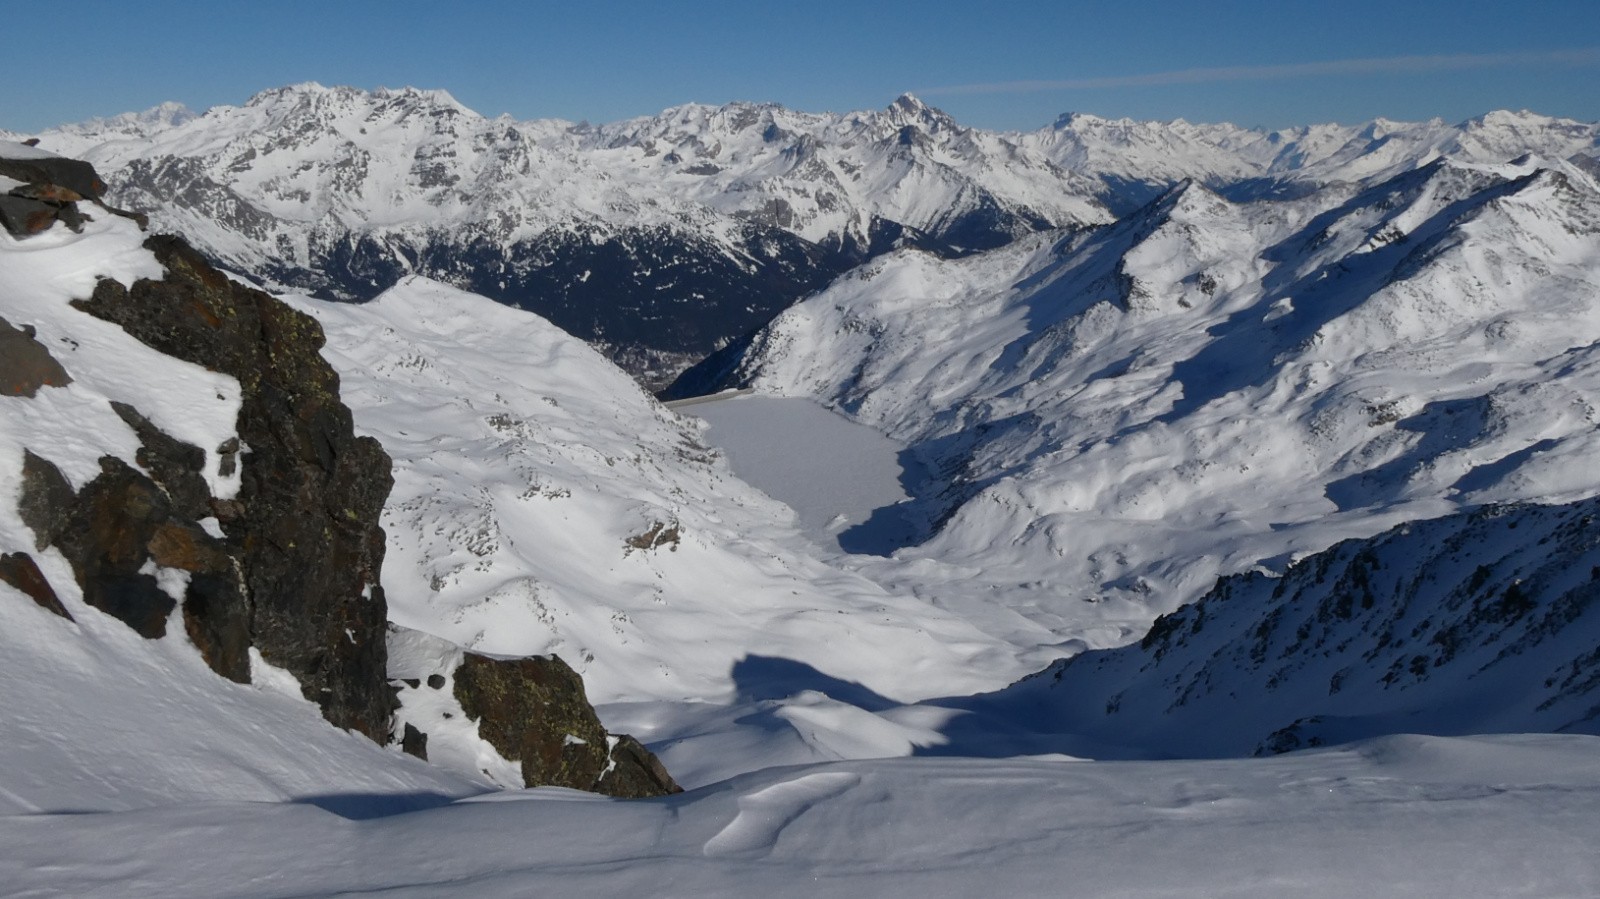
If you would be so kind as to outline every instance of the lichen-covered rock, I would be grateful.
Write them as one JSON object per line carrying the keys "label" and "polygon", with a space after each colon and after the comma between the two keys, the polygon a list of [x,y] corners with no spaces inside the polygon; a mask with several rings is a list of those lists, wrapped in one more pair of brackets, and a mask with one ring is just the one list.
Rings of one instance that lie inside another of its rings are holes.
{"label": "lichen-covered rock", "polygon": [[[210,534],[194,522],[209,515],[209,493],[199,473],[205,454],[161,432],[128,405],[112,404],[142,439],[135,459],[149,475],[110,455],[101,459],[102,473],[76,493],[52,463],[29,450],[24,455],[20,513],[34,533],[37,547],[56,546],[72,566],[86,603],[120,619],[146,638],[165,637],[169,617],[177,604],[172,585],[181,583],[184,628],[210,666],[221,675],[239,683],[249,682],[249,604],[235,546]],[[158,576],[163,569],[171,573],[166,587]]]}
{"label": "lichen-covered rock", "polygon": [[[85,602],[123,621],[145,638],[164,637],[168,618],[177,602],[162,586],[147,565],[151,561],[146,546],[155,529],[173,519],[172,504],[157,484],[116,457],[108,456],[101,458],[102,473],[74,495],[50,544],[58,548],[71,564]],[[25,493],[24,504],[36,506],[40,503]]]}
{"label": "lichen-covered rock", "polygon": [[[378,581],[385,541],[378,519],[392,482],[388,457],[374,439],[354,436],[349,409],[339,400],[337,375],[318,353],[324,340],[319,324],[269,295],[229,280],[178,238],[160,235],[145,242],[168,272],[162,281],[140,280],[129,287],[104,279],[88,300],[74,302],[79,309],[122,326],[129,334],[161,352],[237,378],[243,391],[237,426],[240,445],[246,448],[238,497],[217,500],[207,494],[198,469],[205,454],[162,434],[132,408],[117,409],[143,441],[138,461],[161,485],[161,498],[180,513],[170,520],[156,516],[140,534],[139,552],[148,554],[153,546],[191,575],[185,602],[185,627],[215,669],[235,679],[248,676],[248,648],[255,645],[265,660],[292,673],[330,721],[386,743],[395,700],[387,687],[385,637],[387,610]],[[219,542],[192,527],[194,520],[215,515],[228,535]],[[232,570],[240,573],[237,591],[229,584]],[[231,560],[224,571],[214,548]]]}
{"label": "lichen-covered rock", "polygon": [[28,236],[48,230],[57,221],[62,219],[63,210],[71,207],[7,194],[0,196],[0,227],[17,236]]}
{"label": "lichen-covered rock", "polygon": [[501,660],[468,653],[453,674],[454,694],[468,716],[477,721],[478,733],[508,760],[520,763],[525,785],[554,785],[627,797],[666,795],[680,790],[654,756],[633,738],[608,736],[587,699],[580,676],[556,656]]}
{"label": "lichen-covered rock", "polygon": [[35,548],[43,549],[53,544],[66,529],[71,508],[75,500],[74,492],[70,484],[55,465],[29,450],[23,452],[21,487],[18,511],[23,523],[33,531],[35,536]]}

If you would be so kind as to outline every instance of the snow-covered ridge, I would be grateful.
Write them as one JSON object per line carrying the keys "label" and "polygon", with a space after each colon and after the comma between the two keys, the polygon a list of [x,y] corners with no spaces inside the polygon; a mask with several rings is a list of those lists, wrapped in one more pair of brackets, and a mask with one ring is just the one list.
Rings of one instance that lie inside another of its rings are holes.
{"label": "snow-covered ridge", "polygon": [[52,149],[89,158],[114,179],[135,160],[194,160],[211,180],[228,186],[266,214],[308,224],[330,216],[348,228],[496,222],[497,234],[509,241],[577,223],[614,227],[659,224],[723,230],[746,218],[775,225],[815,243],[866,240],[874,217],[927,231],[986,202],[1055,224],[1103,220],[1090,180],[1061,170],[1011,137],[968,129],[908,96],[884,111],[838,115],[801,114],[769,103],[675,107],[659,115],[594,128],[558,121],[519,122],[478,116],[442,91],[335,88],[304,84],[261,92],[241,107],[218,107],[192,118],[164,109],[56,129],[40,136]]}
{"label": "snow-covered ridge", "polygon": [[1600,629],[1600,500],[1554,506],[1495,506],[1400,527],[1372,539],[1346,542],[1297,563],[1281,578],[1252,573],[1223,580],[1198,602],[1160,619],[1138,645],[1079,656],[974,707],[1033,709],[1030,718],[1049,721],[1055,730],[1093,739],[1114,754],[1194,757],[1276,753],[1400,732],[1447,734],[1513,732],[1600,733],[1600,678],[1595,675]]}
{"label": "snow-covered ridge", "polygon": [[1439,157],[1496,164],[1530,152],[1553,159],[1596,154],[1597,126],[1523,113],[1496,113],[1458,125],[1378,121],[1357,127],[1326,125],[1268,133],[1221,125],[1119,121],[1072,115],[1036,132],[1002,133],[969,128],[908,95],[877,111],[805,114],[773,104],[684,105],[650,116],[599,126],[483,117],[441,91],[349,88],[302,84],[262,92],[243,105],[217,107],[195,117],[169,108],[56,129],[40,135],[44,145],[97,163],[120,205],[153,210],[157,227],[185,234],[210,257],[259,281],[330,297],[365,300],[414,272],[532,310],[596,345],[651,386],[661,386],[684,366],[767,322],[777,312],[862,260],[902,245],[926,246],[948,255],[999,246],[1037,230],[1110,222],[1179,180],[1192,179],[1234,199],[1300,195],[1328,184],[1379,180]]}
{"label": "snow-covered ridge", "polygon": [[[774,224],[815,243],[864,238],[874,216],[932,233],[982,194],[1010,209],[1026,210],[1055,226],[1104,220],[1105,177],[1162,185],[1188,178],[1217,187],[1248,179],[1281,177],[1321,184],[1386,176],[1442,156],[1473,162],[1503,162],[1528,153],[1559,159],[1600,151],[1600,125],[1499,110],[1458,124],[1379,120],[1354,126],[1318,125],[1269,132],[1223,124],[1113,120],[1073,113],[1035,132],[991,132],[966,127],[908,94],[880,111],[804,113],[770,103],[686,104],[649,116],[601,126],[481,117],[441,90],[331,87],[310,83],[262,91],[241,107],[220,106],[197,115],[175,104],[43,132],[40,139],[57,151],[89,159],[114,174],[136,159],[186,158],[274,215],[313,222],[332,212],[346,225],[422,224],[486,213],[519,215],[507,201],[537,200],[540,208],[521,212],[520,227],[535,230],[570,221],[640,224],[640,216],[702,225],[707,211]],[[354,169],[332,183],[328,168]]]}
{"label": "snow-covered ridge", "polygon": [[[1586,173],[1558,160],[1497,166],[1439,161],[1365,188],[1331,188],[1300,200],[1239,204],[1187,182],[1109,228],[1023,240],[1010,247],[959,261],[905,251],[868,264],[775,320],[746,354],[742,378],[761,390],[819,398],[909,444],[935,474],[919,491],[931,539],[885,562],[923,595],[959,608],[989,603],[1019,611],[1056,640],[1081,639],[1089,647],[1138,637],[1151,616],[1197,598],[1222,574],[1285,563],[1343,539],[1490,501],[1566,502],[1600,493],[1592,458],[1600,446],[1600,190]],[[1094,628],[1100,620],[1127,623],[1121,637]]]}

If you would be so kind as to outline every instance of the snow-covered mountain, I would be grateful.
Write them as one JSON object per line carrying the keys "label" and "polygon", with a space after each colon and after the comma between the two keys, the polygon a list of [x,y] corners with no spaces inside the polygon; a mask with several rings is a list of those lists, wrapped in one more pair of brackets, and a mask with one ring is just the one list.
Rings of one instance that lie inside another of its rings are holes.
{"label": "snow-covered mountain", "polygon": [[1590,462],[1600,446],[1600,191],[1592,177],[1561,161],[1489,166],[1439,160],[1369,187],[1331,187],[1299,200],[1237,204],[1187,182],[1108,228],[1025,239],[1006,249],[955,261],[907,250],[870,263],[782,315],[756,338],[733,378],[765,391],[817,397],[907,443],[930,473],[916,489],[925,541],[883,562],[925,596],[958,609],[997,603],[1059,639],[1118,640],[1089,626],[1098,620],[1128,625],[1122,640],[1138,637],[1151,617],[1198,598],[1219,576],[1265,566],[1272,570],[1341,540],[1488,502],[1577,500],[1600,492],[1600,474]]}
{"label": "snow-covered mountain", "polygon": [[212,259],[259,280],[338,298],[369,299],[410,273],[422,274],[538,313],[597,346],[651,386],[659,386],[692,361],[757,327],[854,264],[907,243],[950,255],[995,247],[1041,229],[1108,222],[1185,178],[1236,199],[1303,194],[1326,184],[1386,177],[1444,155],[1463,161],[1500,163],[1529,152],[1553,159],[1595,154],[1600,127],[1525,113],[1494,113],[1461,124],[1376,122],[1352,127],[1325,125],[1270,133],[1223,125],[1113,121],[1078,114],[1029,134],[970,129],[908,95],[879,111],[811,115],[771,104],[687,105],[607,126],[480,117],[442,91],[333,88],[305,84],[262,92],[241,107],[218,107],[197,115],[171,106],[43,132],[43,146],[97,163],[122,205],[153,210],[158,227],[186,234]]}
{"label": "snow-covered mountain", "polygon": [[1160,618],[1138,644],[1074,656],[1004,692],[955,703],[973,715],[964,732],[1038,729],[1069,746],[1101,756],[1196,757],[1261,755],[1343,743],[1394,733],[1459,734],[1518,732],[1600,733],[1600,499],[1557,505],[1497,505],[1399,526],[1374,538],[1347,541],[1294,563],[1281,577],[1252,572],[1222,579],[1199,601]]}
{"label": "snow-covered mountain", "polygon": [[191,118],[166,109],[41,134],[45,146],[93,161],[107,175],[119,202],[158,211],[158,226],[185,232],[221,263],[254,277],[335,297],[367,299],[415,271],[536,311],[605,349],[639,373],[666,357],[689,361],[768,321],[772,314],[860,259],[908,239],[946,248],[993,246],[1038,228],[1106,218],[1091,183],[1007,138],[966,129],[909,97],[884,111],[846,116],[805,115],[769,105],[684,106],[650,118],[599,128],[552,121],[524,123],[478,116],[441,91],[365,91],[308,84],[260,93],[242,107],[220,107]]}
{"label": "snow-covered mountain", "polygon": [[1052,127],[1024,135],[1022,142],[1070,170],[1088,173],[1123,189],[1113,196],[1122,203],[1139,196],[1138,190],[1192,179],[1234,200],[1302,195],[1321,186],[1340,183],[1368,183],[1386,179],[1441,158],[1470,163],[1503,163],[1531,154],[1551,159],[1590,159],[1600,154],[1600,125],[1547,117],[1525,110],[1518,112],[1500,110],[1453,125],[1437,119],[1415,124],[1382,119],[1354,126],[1322,124],[1268,132],[1225,124],[1115,120],[1080,114],[1062,115]]}
{"label": "snow-covered mountain", "polygon": [[[1398,736],[1269,759],[1092,762],[1087,757],[1241,755],[1406,731],[1595,730],[1596,476],[1600,190],[1584,169],[1555,160],[1492,165],[1439,160],[1374,183],[1333,185],[1292,200],[1235,202],[1186,181],[1114,224],[1037,234],[965,259],[901,248],[782,315],[737,361],[757,389],[820,398],[904,440],[918,544],[884,558],[848,554],[808,538],[791,511],[739,480],[696,422],[666,410],[592,348],[538,318],[412,273],[366,305],[272,298],[229,281],[171,238],[146,240],[129,219],[61,215],[22,241],[0,234],[0,735],[0,878],[23,893],[177,896],[681,891],[786,895],[926,895],[931,891],[1150,895],[1531,892],[1584,895],[1597,889],[1595,737],[1553,734],[1442,739]],[[607,763],[560,782],[582,786],[648,754],[603,730],[563,666],[491,657],[557,650],[585,672],[605,724],[638,733],[693,790],[624,804],[557,788],[519,789],[534,758]],[[254,643],[230,681],[215,649],[241,632],[216,612],[232,576],[255,587],[335,584],[299,609],[261,591],[242,614],[312,624],[311,654]],[[370,691],[412,758],[326,724],[347,704],[345,669],[387,657]],[[531,707],[556,724],[513,765],[487,704]],[[80,525],[48,510],[80,496],[111,521],[104,560],[85,555]],[[252,552],[290,559],[265,578],[232,564]],[[239,331],[252,351],[211,353],[215,334]],[[1065,655],[1043,675],[992,691]]]}

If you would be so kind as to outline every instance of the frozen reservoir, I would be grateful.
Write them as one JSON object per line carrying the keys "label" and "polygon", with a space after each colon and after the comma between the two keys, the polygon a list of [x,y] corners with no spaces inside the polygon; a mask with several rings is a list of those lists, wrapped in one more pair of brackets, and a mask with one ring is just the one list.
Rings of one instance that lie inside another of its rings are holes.
{"label": "frozen reservoir", "polygon": [[802,528],[821,544],[849,552],[886,555],[909,541],[912,530],[903,514],[908,497],[903,487],[907,454],[902,444],[805,398],[748,395],[681,405],[677,411],[708,421],[707,441],[724,451],[736,475],[794,509]]}

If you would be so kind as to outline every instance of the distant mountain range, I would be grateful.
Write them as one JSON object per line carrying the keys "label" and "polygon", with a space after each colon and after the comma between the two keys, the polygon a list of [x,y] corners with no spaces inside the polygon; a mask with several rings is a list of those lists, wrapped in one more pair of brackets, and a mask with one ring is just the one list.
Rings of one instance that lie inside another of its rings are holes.
{"label": "distant mountain range", "polygon": [[[1257,568],[1273,571],[1346,538],[1365,538],[1400,523],[1508,501],[1566,502],[1600,494],[1600,254],[1600,184],[1574,164],[1531,157],[1503,166],[1437,160],[1370,185],[1335,184],[1297,200],[1235,202],[1187,181],[1109,227],[1031,237],[988,253],[952,260],[904,250],[864,265],[701,370],[708,387],[750,385],[763,392],[813,396],[907,443],[927,476],[911,485],[922,533],[895,560],[925,564],[917,589],[949,609],[1002,602],[1039,627],[1083,634],[1083,620],[1131,621],[1196,600],[1221,576]],[[1015,591],[1031,583],[1037,596],[1022,603]]]}
{"label": "distant mountain range", "polygon": [[1439,157],[1496,164],[1527,152],[1554,159],[1593,157],[1600,126],[1503,111],[1460,123],[1322,125],[1269,133],[1226,125],[1138,122],[1071,115],[1033,133],[999,133],[967,128],[908,94],[882,110],[841,114],[805,114],[771,104],[688,105],[604,126],[480,117],[441,91],[334,88],[305,84],[265,91],[239,107],[218,107],[197,115],[175,105],[41,132],[42,147],[93,161],[109,181],[114,202],[153,211],[157,227],[184,233],[218,263],[270,285],[351,301],[372,298],[407,274],[423,274],[538,313],[597,346],[647,384],[658,388],[692,362],[767,323],[772,316],[853,266],[900,246],[915,246],[951,259],[1048,229],[1106,224],[1187,178],[1233,200],[1299,196],[1333,183],[1371,183]]}

